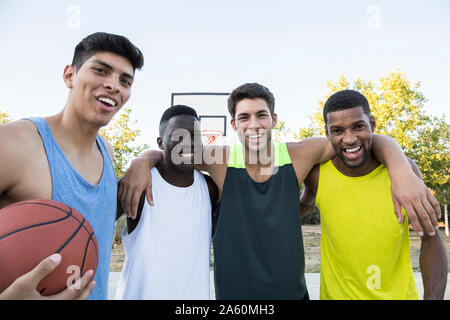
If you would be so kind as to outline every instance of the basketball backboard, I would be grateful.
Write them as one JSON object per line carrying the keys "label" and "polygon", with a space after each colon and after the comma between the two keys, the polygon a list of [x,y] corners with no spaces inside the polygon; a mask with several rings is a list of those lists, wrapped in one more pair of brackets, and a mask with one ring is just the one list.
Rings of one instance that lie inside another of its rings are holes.
{"label": "basketball backboard", "polygon": [[230,126],[230,118],[227,107],[227,100],[230,93],[216,92],[180,92],[171,94],[171,106],[177,105],[179,104],[186,105],[195,109],[199,117],[203,137],[202,138],[204,144],[214,144],[221,145],[230,144],[230,135],[233,136],[233,131]]}

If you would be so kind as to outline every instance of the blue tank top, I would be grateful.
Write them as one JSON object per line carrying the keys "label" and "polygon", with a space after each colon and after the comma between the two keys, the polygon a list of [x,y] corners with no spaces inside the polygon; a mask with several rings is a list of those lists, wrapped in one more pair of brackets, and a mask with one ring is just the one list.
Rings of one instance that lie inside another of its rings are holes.
{"label": "blue tank top", "polygon": [[93,185],[86,181],[72,166],[56,142],[53,136],[47,121],[43,118],[28,118],[34,123],[38,130],[42,139],[46,153],[50,169],[52,181],[52,200],[58,201],[67,204],[82,213],[92,226],[98,241],[99,253],[98,267],[94,279],[97,283],[89,297],[90,300],[108,299],[108,286],[111,248],[112,244],[117,205],[117,180],[115,174],[114,167],[106,148],[100,136],[97,136],[96,141],[104,160],[103,171],[101,179],[97,185]]}

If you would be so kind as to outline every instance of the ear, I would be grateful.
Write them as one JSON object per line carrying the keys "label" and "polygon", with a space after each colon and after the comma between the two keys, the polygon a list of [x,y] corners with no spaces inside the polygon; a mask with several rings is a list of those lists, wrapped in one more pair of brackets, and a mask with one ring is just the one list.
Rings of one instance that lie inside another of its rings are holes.
{"label": "ear", "polygon": [[236,126],[235,122],[234,117],[232,117],[230,123],[233,130],[236,131]]}
{"label": "ear", "polygon": [[276,126],[278,121],[277,116],[277,114],[275,113],[273,113],[272,116],[273,127],[274,127]]}
{"label": "ear", "polygon": [[328,129],[327,124],[324,124],[324,128],[325,134],[328,139],[330,139]]}
{"label": "ear", "polygon": [[72,65],[66,65],[66,67],[64,69],[63,75],[63,79],[66,85],[69,89],[72,89],[73,87],[73,78],[76,72],[75,69]]}
{"label": "ear", "polygon": [[375,130],[376,126],[376,120],[372,114],[370,117],[370,123],[372,134]]}
{"label": "ear", "polygon": [[164,150],[163,141],[161,137],[158,137],[157,140],[158,148],[159,146],[160,150]]}

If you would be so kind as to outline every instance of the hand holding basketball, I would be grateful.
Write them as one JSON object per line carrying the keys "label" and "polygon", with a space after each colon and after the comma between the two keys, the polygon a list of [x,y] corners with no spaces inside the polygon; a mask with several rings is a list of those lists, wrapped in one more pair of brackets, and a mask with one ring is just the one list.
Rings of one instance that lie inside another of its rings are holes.
{"label": "hand holding basketball", "polygon": [[95,281],[90,281],[93,274],[92,270],[87,271],[73,286],[56,295],[50,296],[42,296],[36,289],[41,280],[44,278],[57,268],[61,261],[61,255],[55,254],[40,262],[33,270],[15,280],[9,287],[0,294],[0,300],[40,300],[44,299],[49,300],[83,300],[87,299],[95,284]]}
{"label": "hand holding basketball", "polygon": [[[95,275],[98,262],[98,243],[91,225],[82,214],[73,208],[57,201],[45,200],[30,200],[16,203],[0,210],[0,269],[2,273],[0,280],[0,292],[4,291],[2,295],[21,292],[17,288],[22,288],[23,294],[22,298],[38,298],[42,296],[55,296],[52,298],[73,299],[82,293],[89,279]],[[92,289],[92,284],[86,288],[89,294]]]}

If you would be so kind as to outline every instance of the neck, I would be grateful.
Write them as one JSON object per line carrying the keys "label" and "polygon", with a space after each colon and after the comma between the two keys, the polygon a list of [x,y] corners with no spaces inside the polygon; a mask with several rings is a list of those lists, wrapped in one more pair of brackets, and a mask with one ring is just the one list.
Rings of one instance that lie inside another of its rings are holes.
{"label": "neck", "polygon": [[271,143],[268,144],[269,147],[255,151],[249,150],[246,146],[244,149],[245,163],[247,167],[269,167],[273,166],[274,159],[273,155],[273,151],[274,145]]}
{"label": "neck", "polygon": [[79,150],[92,150],[92,146],[96,144],[96,139],[100,129],[99,127],[95,127],[71,114],[65,107],[59,114],[46,118],[57,142],[62,142],[63,145],[69,144]]}
{"label": "neck", "polygon": [[163,179],[168,183],[177,187],[188,187],[192,185],[194,180],[194,169],[189,170],[185,171],[181,170],[174,164],[166,160],[163,155],[163,161],[160,162],[156,167]]}
{"label": "neck", "polygon": [[378,167],[380,164],[378,161],[369,154],[369,155],[364,164],[359,167],[355,168],[351,168],[345,165],[345,164],[337,155],[336,157],[332,159],[332,161],[336,168],[343,174],[350,177],[360,177],[368,174]]}

